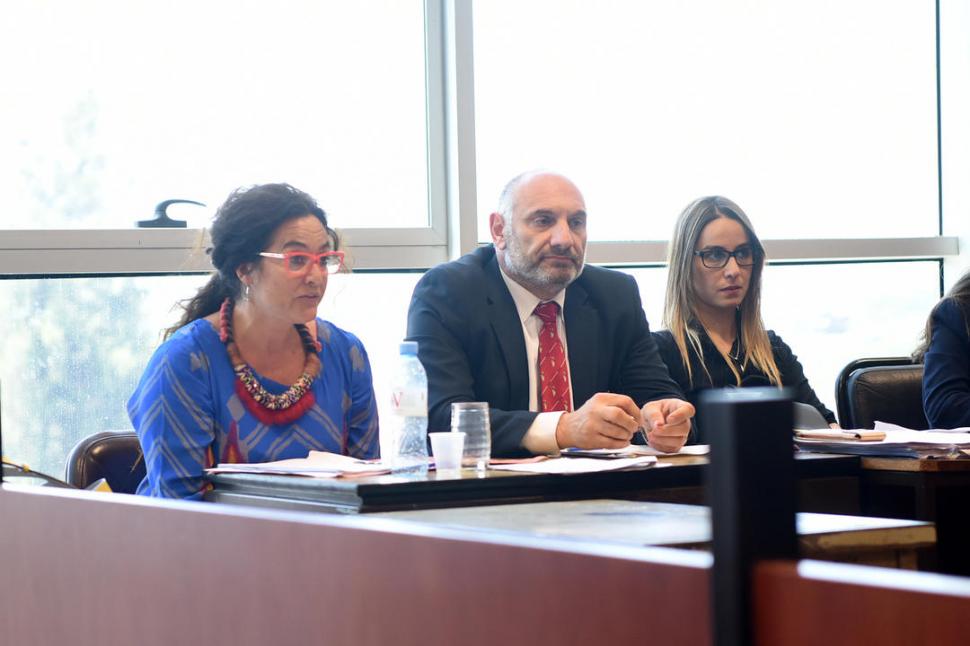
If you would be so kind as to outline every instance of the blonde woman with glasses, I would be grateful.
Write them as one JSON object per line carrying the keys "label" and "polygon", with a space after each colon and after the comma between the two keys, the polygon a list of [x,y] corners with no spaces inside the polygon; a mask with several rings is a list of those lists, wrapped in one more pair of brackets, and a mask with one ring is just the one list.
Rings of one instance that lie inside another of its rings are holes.
{"label": "blonde woman with glasses", "polygon": [[[829,426],[837,427],[834,414],[822,404],[809,384],[796,357],[780,337],[763,326],[760,310],[761,280],[765,259],[764,250],[745,213],[733,202],[718,195],[695,200],[679,215],[668,251],[669,270],[664,313],[664,329],[653,334],[671,376],[696,408],[701,391],[710,388],[764,386],[789,387],[796,401],[815,408]],[[703,418],[695,416],[694,442],[706,443]]]}

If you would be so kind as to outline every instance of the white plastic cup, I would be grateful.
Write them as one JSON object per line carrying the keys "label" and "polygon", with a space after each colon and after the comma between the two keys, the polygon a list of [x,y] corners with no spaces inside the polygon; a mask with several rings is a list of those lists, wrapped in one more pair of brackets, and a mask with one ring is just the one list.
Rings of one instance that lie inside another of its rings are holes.
{"label": "white plastic cup", "polygon": [[466,434],[462,432],[434,432],[429,434],[434,458],[436,471],[440,473],[456,472],[460,470],[462,464],[463,450]]}
{"label": "white plastic cup", "polygon": [[480,473],[484,473],[487,468],[490,456],[490,430],[489,407],[488,402],[458,402],[452,404],[451,431],[464,433],[465,437],[462,462],[464,467],[476,469]]}

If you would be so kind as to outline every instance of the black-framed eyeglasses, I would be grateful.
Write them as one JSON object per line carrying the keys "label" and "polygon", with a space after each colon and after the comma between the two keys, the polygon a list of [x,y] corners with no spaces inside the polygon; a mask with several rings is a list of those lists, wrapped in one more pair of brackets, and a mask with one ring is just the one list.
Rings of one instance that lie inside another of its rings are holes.
{"label": "black-framed eyeglasses", "polygon": [[756,252],[750,245],[744,245],[737,248],[733,251],[728,251],[721,247],[716,246],[697,251],[694,251],[694,255],[700,257],[703,265],[708,268],[717,269],[722,268],[726,266],[730,258],[734,258],[738,266],[743,267],[748,267],[754,265],[756,258]]}

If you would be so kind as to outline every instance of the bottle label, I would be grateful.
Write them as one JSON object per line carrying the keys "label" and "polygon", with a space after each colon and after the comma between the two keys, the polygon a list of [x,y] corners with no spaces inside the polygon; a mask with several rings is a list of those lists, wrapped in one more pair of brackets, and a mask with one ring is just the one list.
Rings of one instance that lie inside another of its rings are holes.
{"label": "bottle label", "polygon": [[404,417],[427,417],[427,392],[420,390],[405,390],[403,391],[394,391],[391,396],[392,410],[393,414]]}

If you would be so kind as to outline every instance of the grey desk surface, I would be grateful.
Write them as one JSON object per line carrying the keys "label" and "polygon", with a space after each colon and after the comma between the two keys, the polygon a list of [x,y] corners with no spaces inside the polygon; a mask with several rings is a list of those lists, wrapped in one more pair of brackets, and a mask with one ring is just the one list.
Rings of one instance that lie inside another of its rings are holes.
{"label": "grey desk surface", "polygon": [[[442,527],[472,528],[488,532],[519,534],[643,546],[703,547],[711,540],[710,509],[703,506],[601,499],[589,500],[468,507],[375,513],[372,517],[391,518]],[[803,554],[808,555],[865,549],[914,549],[930,547],[935,543],[935,530],[932,523],[914,521],[826,514],[798,513],[796,522]]]}

